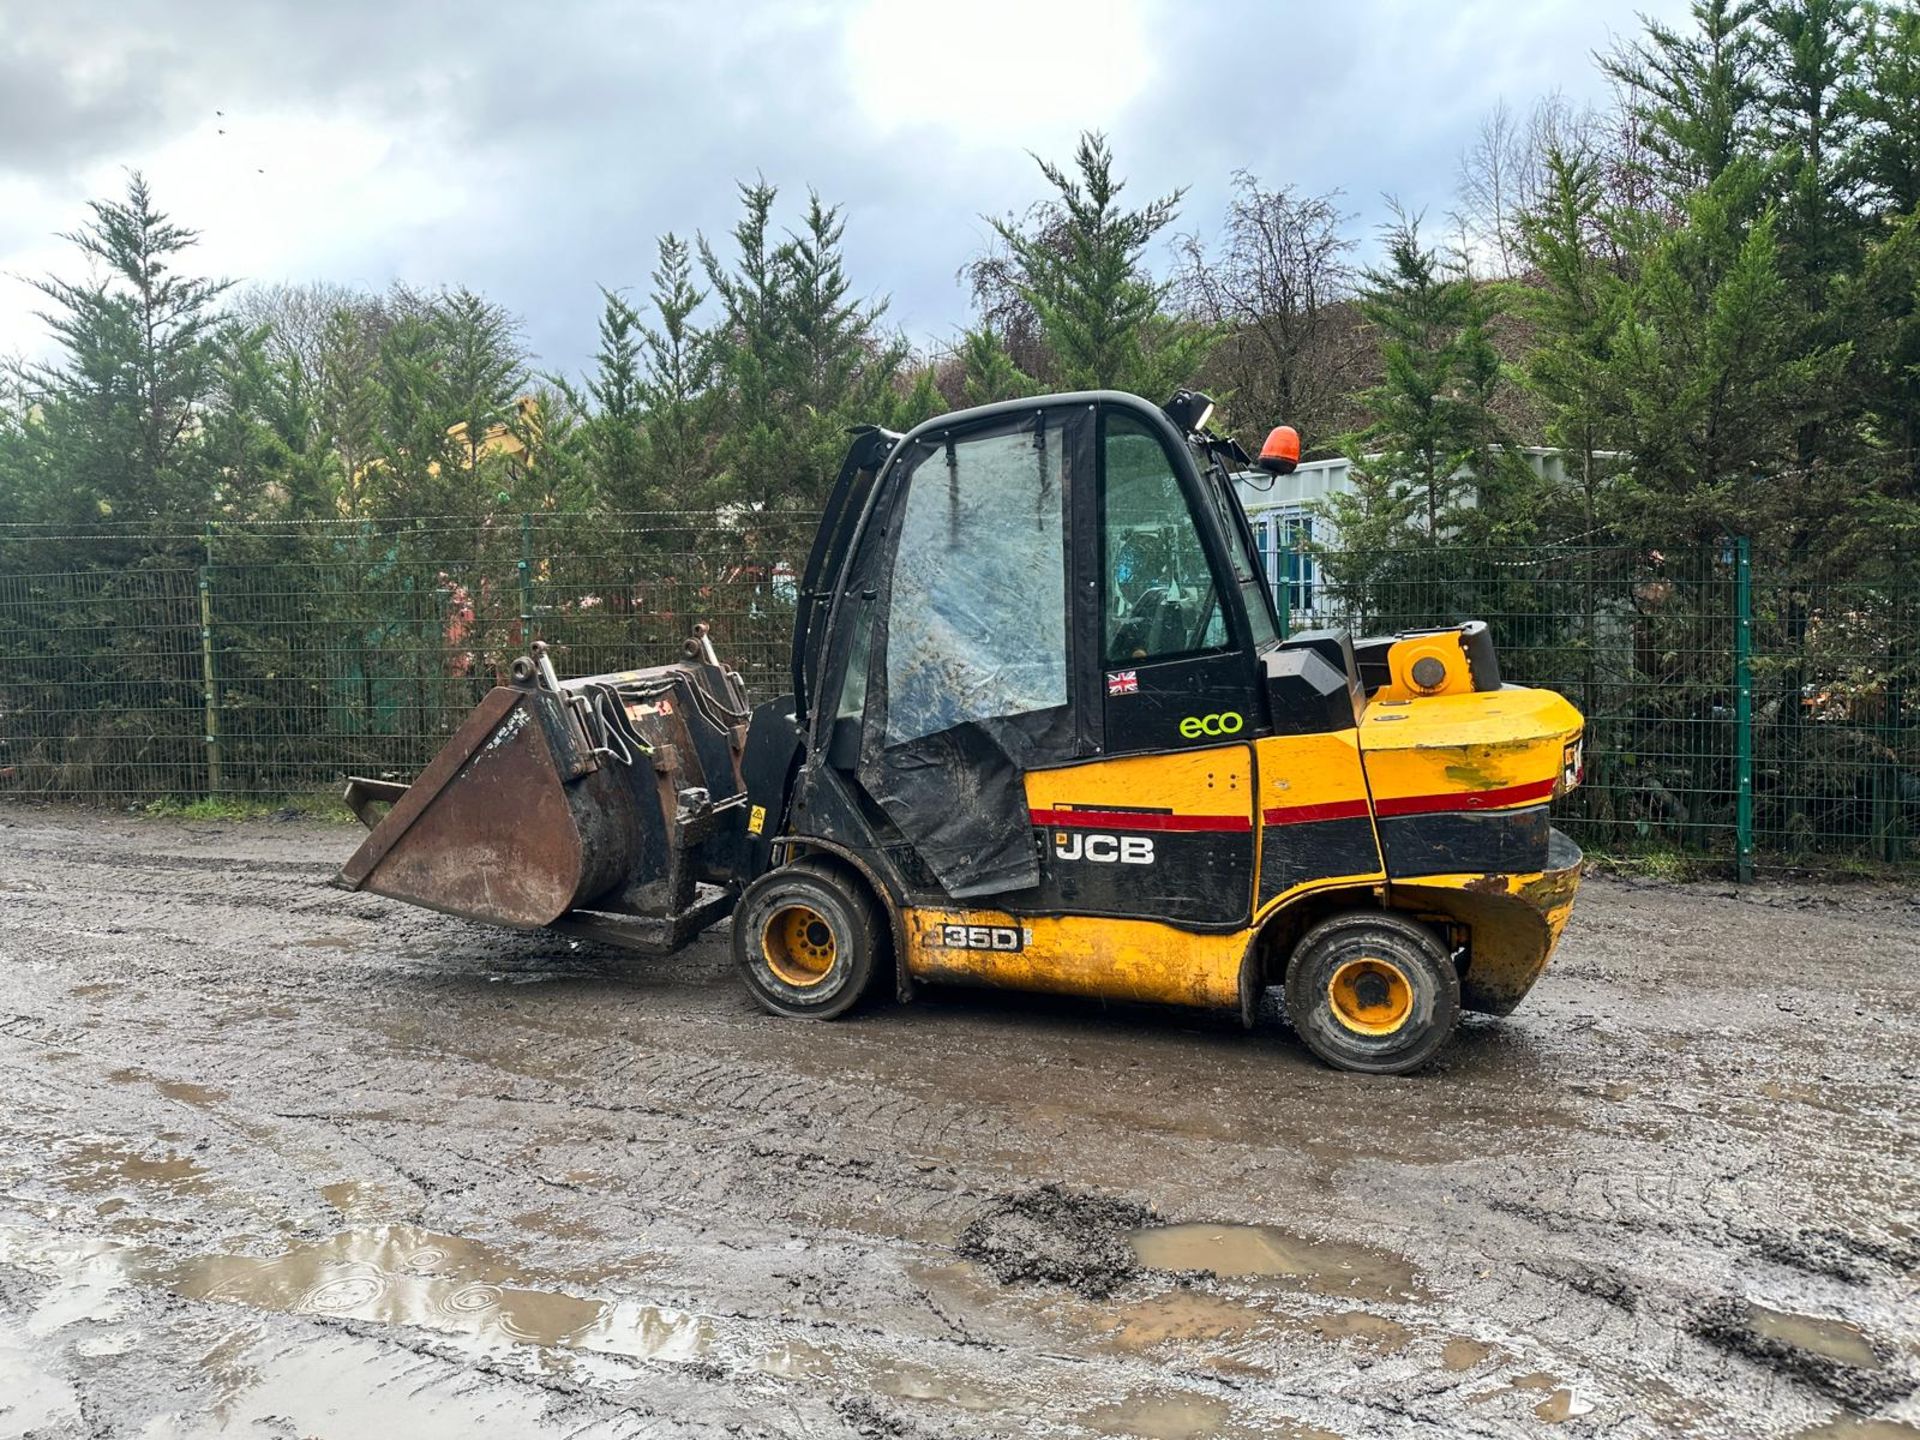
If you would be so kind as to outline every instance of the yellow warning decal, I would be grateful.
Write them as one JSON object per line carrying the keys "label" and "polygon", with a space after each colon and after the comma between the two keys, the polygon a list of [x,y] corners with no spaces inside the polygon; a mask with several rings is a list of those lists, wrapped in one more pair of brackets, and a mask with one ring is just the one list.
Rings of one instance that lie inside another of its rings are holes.
{"label": "yellow warning decal", "polygon": [[764,806],[755,805],[751,808],[748,829],[749,834],[759,836],[764,830],[766,818],[766,811]]}

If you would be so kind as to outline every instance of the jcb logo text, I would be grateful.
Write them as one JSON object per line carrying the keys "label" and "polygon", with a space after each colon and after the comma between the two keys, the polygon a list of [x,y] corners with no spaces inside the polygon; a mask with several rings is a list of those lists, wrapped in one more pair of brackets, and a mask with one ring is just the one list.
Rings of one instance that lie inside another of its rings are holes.
{"label": "jcb logo text", "polygon": [[1093,862],[1149,865],[1155,862],[1153,838],[1146,836],[1121,836],[1094,833],[1056,832],[1054,839],[1054,852],[1058,859],[1071,861],[1084,859]]}
{"label": "jcb logo text", "polygon": [[1227,712],[1200,717],[1186,717],[1180,723],[1179,729],[1182,736],[1190,739],[1205,736],[1226,736],[1239,733],[1244,728],[1244,717],[1236,712]]}

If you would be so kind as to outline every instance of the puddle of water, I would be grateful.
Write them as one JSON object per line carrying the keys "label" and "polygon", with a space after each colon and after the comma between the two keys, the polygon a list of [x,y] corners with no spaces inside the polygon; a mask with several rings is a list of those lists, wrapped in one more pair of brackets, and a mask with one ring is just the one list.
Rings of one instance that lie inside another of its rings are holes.
{"label": "puddle of water", "polygon": [[209,1108],[229,1098],[229,1093],[216,1087],[181,1081],[155,1080],[154,1087],[166,1098],[192,1105],[199,1108]]}
{"label": "puddle of water", "polygon": [[122,1085],[150,1082],[159,1093],[166,1098],[207,1109],[229,1098],[229,1092],[214,1087],[181,1080],[157,1079],[136,1066],[111,1071],[107,1077],[109,1082]]}
{"label": "puddle of water", "polygon": [[321,1187],[321,1198],[331,1207],[343,1213],[352,1213],[357,1209],[362,1187],[359,1182],[351,1181],[331,1183]]}
{"label": "puddle of water", "polygon": [[464,1336],[487,1346],[530,1345],[576,1349],[637,1359],[689,1360],[704,1355],[715,1339],[711,1321],[689,1313],[622,1300],[602,1300],[515,1284],[516,1275],[488,1249],[459,1239],[396,1225],[348,1231],[265,1260],[225,1255],[199,1256],[161,1268],[156,1277],[187,1298],[244,1304],[256,1308],[414,1326]]}
{"label": "puddle of water", "polygon": [[1442,1349],[1442,1364],[1448,1371],[1459,1373],[1471,1371],[1491,1357],[1494,1348],[1489,1344],[1466,1337],[1452,1337],[1445,1342]]}
{"label": "puddle of water", "polygon": [[518,1214],[511,1218],[511,1223],[518,1229],[546,1235],[557,1239],[594,1241],[606,1238],[607,1233],[603,1228],[588,1221],[574,1217],[558,1207],[547,1207]]}
{"label": "puddle of water", "polygon": [[346,1180],[320,1186],[320,1195],[325,1204],[348,1219],[365,1222],[391,1219],[408,1214],[410,1205],[417,1203],[411,1194],[397,1191],[377,1181]]}
{"label": "puddle of water", "polygon": [[1163,1343],[1235,1339],[1268,1326],[1272,1317],[1263,1310],[1204,1292],[1178,1290],[1122,1306],[1118,1313],[1121,1327],[1110,1343],[1124,1351],[1139,1352]]}
{"label": "puddle of water", "polygon": [[293,942],[297,947],[346,950],[354,948],[359,942],[353,937],[341,935],[319,935],[300,939]]}
{"label": "puddle of water", "polygon": [[1230,1411],[1228,1402],[1214,1397],[1198,1395],[1147,1395],[1101,1406],[1084,1416],[1084,1423],[1101,1435],[1139,1437],[1143,1440],[1191,1440],[1216,1434]]}
{"label": "puddle of water", "polygon": [[[863,1375],[859,1383],[872,1390],[895,1399],[933,1401],[975,1412],[1003,1411],[1009,1408],[1010,1396],[1003,1392],[990,1392],[963,1384],[950,1375],[925,1366],[895,1363],[881,1366]],[[818,1349],[815,1354],[826,1363],[815,1374],[842,1374],[844,1389],[856,1388],[847,1379],[848,1372],[857,1368],[845,1365],[846,1356]]]}
{"label": "puddle of water", "polygon": [[64,1188],[87,1194],[96,1194],[126,1183],[156,1188],[174,1194],[200,1193],[209,1186],[204,1170],[188,1156],[170,1152],[159,1156],[142,1155],[113,1140],[79,1142],[66,1148],[57,1159]]}
{"label": "puddle of water", "polygon": [[1883,1362],[1860,1327],[1835,1319],[1809,1316],[1775,1310],[1749,1302],[1747,1307],[1749,1324],[1756,1335],[1788,1344],[1841,1364],[1867,1369],[1880,1369]]}
{"label": "puddle of water", "polygon": [[1479,1403],[1517,1391],[1528,1392],[1554,1392],[1565,1388],[1559,1377],[1547,1372],[1532,1372],[1511,1376],[1505,1383],[1469,1396],[1469,1403]]}
{"label": "puddle of water", "polygon": [[1594,1408],[1593,1403],[1580,1397],[1571,1389],[1563,1387],[1554,1390],[1549,1397],[1534,1407],[1536,1416],[1550,1423],[1558,1423],[1591,1413]]}
{"label": "puddle of water", "polygon": [[1229,1278],[1284,1278],[1298,1281],[1310,1290],[1327,1295],[1385,1300],[1420,1298],[1421,1293],[1412,1265],[1403,1258],[1370,1247],[1301,1237],[1271,1226],[1182,1224],[1142,1228],[1129,1237],[1136,1255],[1143,1267],[1171,1271],[1206,1271]]}
{"label": "puddle of water", "polygon": [[1900,1421],[1843,1416],[1797,1433],[1792,1440],[1916,1440],[1920,1435],[1920,1428]]}
{"label": "puddle of water", "polygon": [[127,1282],[161,1287],[188,1298],[291,1313],[313,1314],[414,1326],[463,1337],[489,1348],[513,1345],[568,1348],[635,1359],[691,1360],[705,1354],[716,1338],[712,1322],[697,1315],[622,1299],[604,1300],[515,1284],[512,1271],[489,1250],[468,1242],[397,1225],[345,1232],[265,1259],[212,1253],[180,1259],[143,1247],[104,1240],[72,1241],[32,1240],[0,1231],[0,1259],[29,1258],[60,1273],[72,1300],[49,1324],[107,1317],[102,1297]]}

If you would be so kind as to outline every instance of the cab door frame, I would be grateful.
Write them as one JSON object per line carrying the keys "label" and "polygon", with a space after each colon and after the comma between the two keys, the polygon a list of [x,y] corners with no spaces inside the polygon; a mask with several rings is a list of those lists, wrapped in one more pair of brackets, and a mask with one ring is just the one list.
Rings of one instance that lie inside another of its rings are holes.
{"label": "cab door frame", "polygon": [[[1204,748],[1232,737],[1249,742],[1269,729],[1264,687],[1243,596],[1234,575],[1228,540],[1188,443],[1160,409],[1129,395],[1101,395],[1094,438],[1098,482],[1075,496],[1070,521],[1076,596],[1086,601],[1075,614],[1087,626],[1077,652],[1075,705],[1088,719],[1097,754],[1109,756]],[[1219,647],[1135,660],[1107,655],[1105,616],[1108,594],[1103,552],[1107,488],[1109,421],[1119,414],[1143,426],[1159,440],[1208,564],[1225,636]]]}
{"label": "cab door frame", "polygon": [[[1186,441],[1161,410],[1131,396],[1105,393],[1092,398],[1095,482],[1070,494],[1068,520],[1074,596],[1074,707],[1090,744],[1077,759],[1032,769],[1026,781],[1044,872],[1038,892],[1000,897],[1008,913],[1157,921],[1190,931],[1239,931],[1251,923],[1256,894],[1258,829],[1255,740],[1270,730],[1250,625],[1218,513]],[[1109,419],[1123,415],[1157,441],[1206,560],[1223,623],[1222,645],[1131,662],[1108,655],[1106,613],[1109,597],[1104,531],[1107,521]]]}

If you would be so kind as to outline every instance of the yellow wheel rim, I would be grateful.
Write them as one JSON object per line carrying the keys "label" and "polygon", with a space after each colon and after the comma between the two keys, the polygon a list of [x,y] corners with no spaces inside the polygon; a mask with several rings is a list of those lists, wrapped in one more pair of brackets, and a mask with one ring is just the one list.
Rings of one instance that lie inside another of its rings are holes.
{"label": "yellow wheel rim", "polygon": [[1349,1030],[1362,1035],[1381,1036],[1393,1034],[1405,1024],[1413,1009],[1413,988],[1408,976],[1396,965],[1372,956],[1342,962],[1328,983],[1329,1005],[1336,1019]]}
{"label": "yellow wheel rim", "polygon": [[771,972],[787,985],[797,988],[808,988],[822,983],[832,970],[837,954],[837,947],[831,927],[825,918],[811,907],[796,904],[780,908],[769,917],[762,935],[763,956]]}

